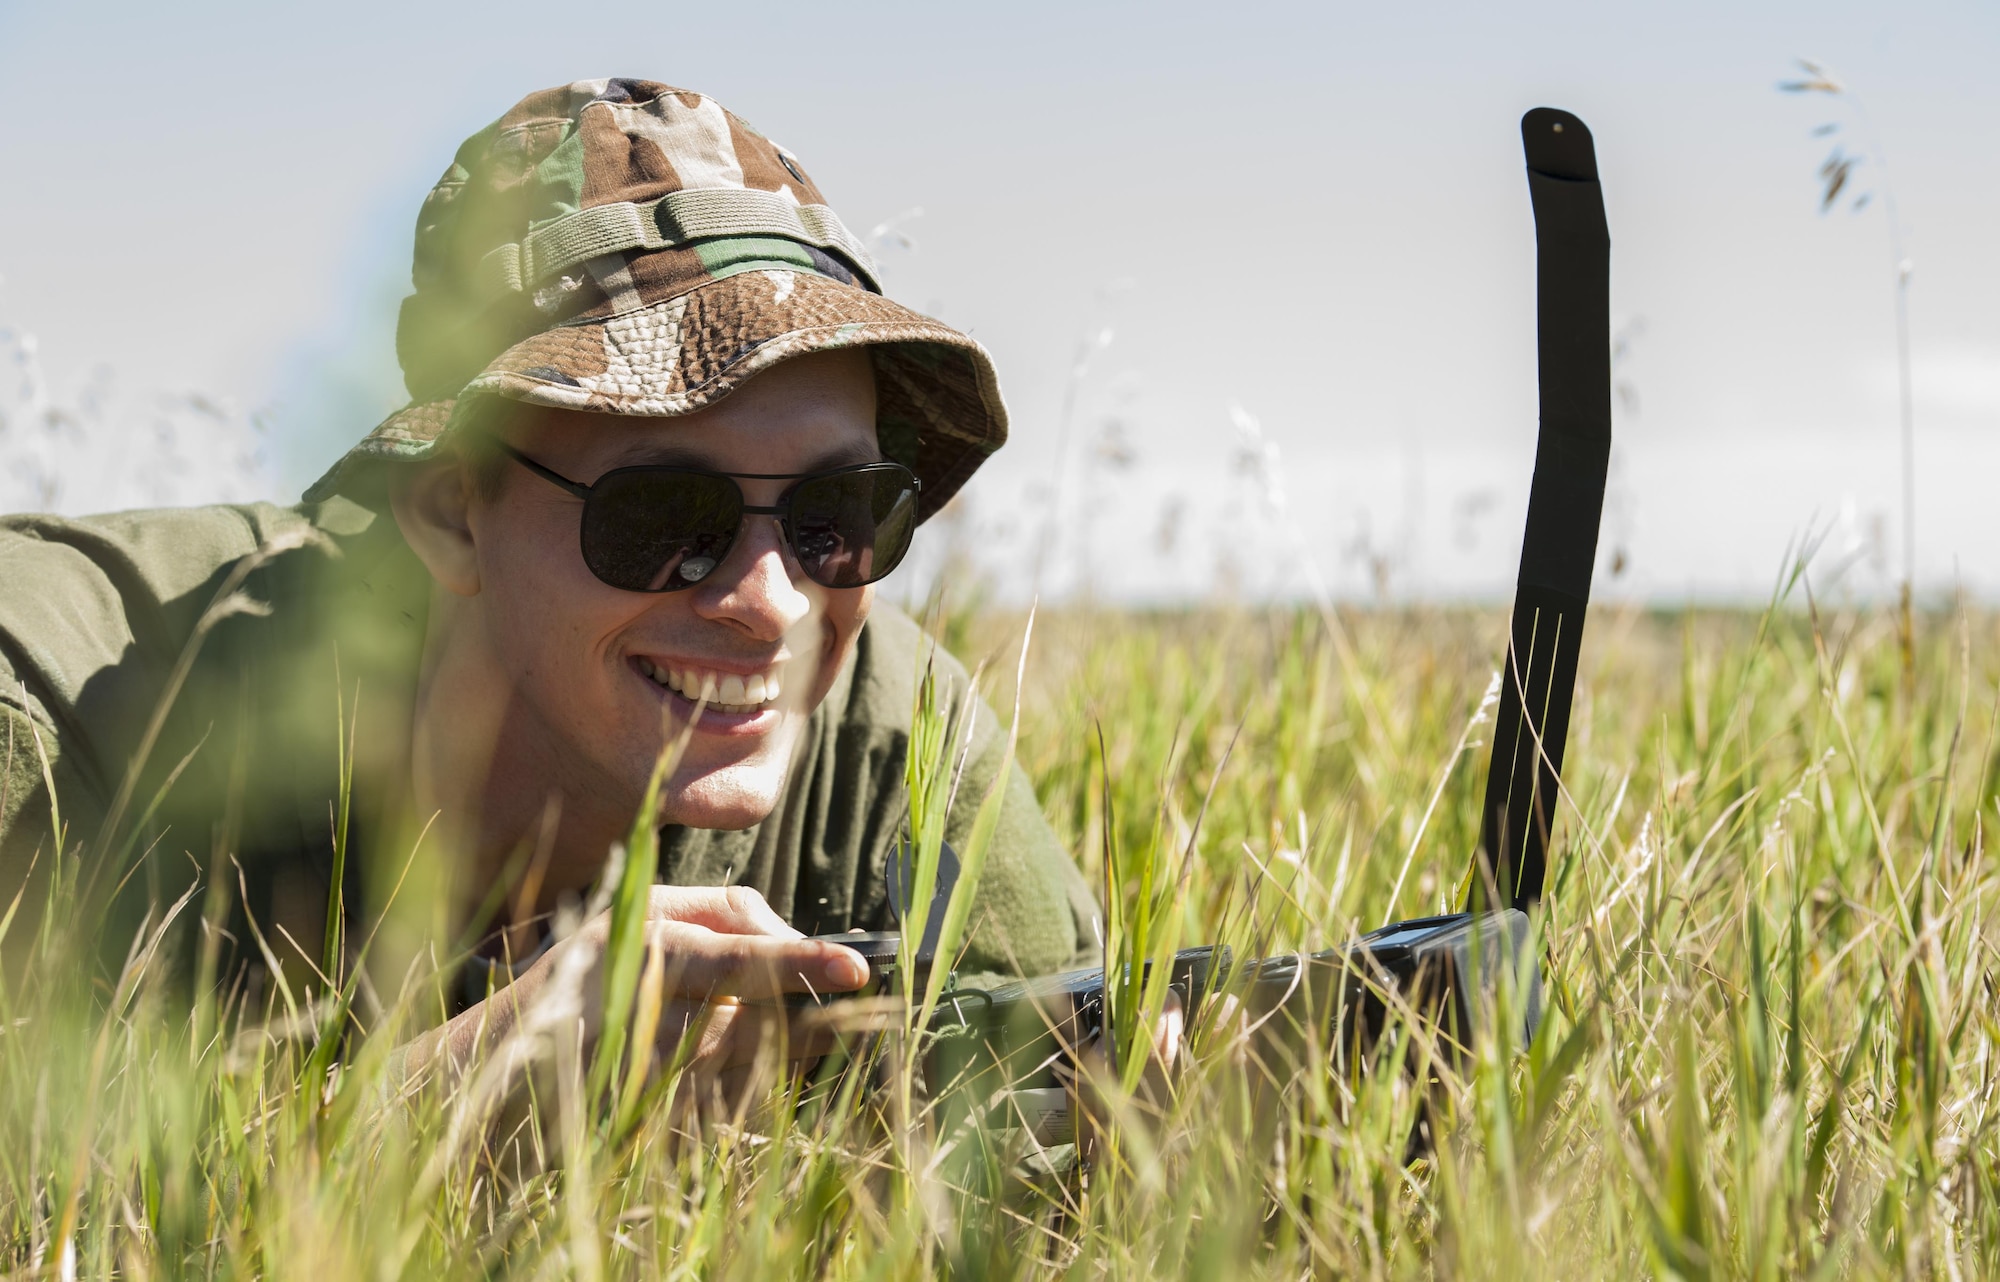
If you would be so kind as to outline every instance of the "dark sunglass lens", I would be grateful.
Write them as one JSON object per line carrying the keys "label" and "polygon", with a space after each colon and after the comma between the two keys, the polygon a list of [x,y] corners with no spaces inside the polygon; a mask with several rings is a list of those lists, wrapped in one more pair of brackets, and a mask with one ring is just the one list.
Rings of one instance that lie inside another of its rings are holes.
{"label": "dark sunglass lens", "polygon": [[793,494],[789,511],[794,552],[805,574],[824,586],[842,588],[863,586],[885,577],[899,564],[909,547],[917,521],[917,494],[909,473],[900,467],[888,466],[833,474],[802,481]]}
{"label": "dark sunglass lens", "polygon": [[582,548],[587,567],[603,582],[630,591],[661,592],[691,587],[713,572],[728,552],[742,522],[741,493],[728,477],[660,469],[634,469],[609,473],[595,485],[583,513]]}

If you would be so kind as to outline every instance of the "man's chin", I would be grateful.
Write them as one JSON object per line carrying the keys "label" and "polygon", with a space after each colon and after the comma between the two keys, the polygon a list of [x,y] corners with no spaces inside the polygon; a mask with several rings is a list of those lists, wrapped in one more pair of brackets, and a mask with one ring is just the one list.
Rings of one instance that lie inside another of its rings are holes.
{"label": "man's chin", "polygon": [[783,775],[774,779],[764,770],[742,767],[709,772],[691,780],[672,780],[660,801],[660,822],[694,828],[736,830],[751,827],[763,821],[776,809],[782,793]]}

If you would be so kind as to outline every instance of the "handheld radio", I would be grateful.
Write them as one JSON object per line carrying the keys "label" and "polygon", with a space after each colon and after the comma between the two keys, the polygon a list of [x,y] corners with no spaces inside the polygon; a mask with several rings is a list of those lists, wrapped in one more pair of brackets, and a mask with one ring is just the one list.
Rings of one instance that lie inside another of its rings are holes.
{"label": "handheld radio", "polygon": [[[1358,1066],[1389,1019],[1411,1014],[1439,1030],[1447,1047],[1468,1048],[1502,969],[1512,969],[1524,986],[1515,1045],[1525,1045],[1540,1021],[1540,979],[1526,915],[1541,898],[1599,530],[1610,448],[1611,402],[1608,284],[1609,238],[1592,137],[1582,120],[1560,109],[1536,108],[1520,122],[1536,230],[1539,438],[1470,893],[1464,912],[1394,922],[1336,949],[1235,963],[1226,947],[1191,948],[1174,956],[1171,982],[1190,1016],[1212,993],[1234,992],[1251,1018],[1298,1032],[1309,1025],[1332,1028],[1335,1054]],[[1103,1032],[1104,972],[1082,970],[979,989],[952,986],[938,1012],[940,1076],[991,1075],[1014,1092],[1015,1106],[1044,1141],[1063,1138],[1065,1064]],[[824,936],[864,947],[879,991],[895,981],[896,937],[892,934]],[[920,948],[915,963],[927,967],[933,959]]]}

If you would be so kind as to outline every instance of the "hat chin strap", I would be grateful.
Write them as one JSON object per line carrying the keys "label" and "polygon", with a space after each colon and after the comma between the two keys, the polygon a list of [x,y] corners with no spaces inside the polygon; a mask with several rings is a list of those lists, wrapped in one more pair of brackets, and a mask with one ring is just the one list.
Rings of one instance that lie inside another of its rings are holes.
{"label": "hat chin strap", "polygon": [[557,218],[531,231],[522,241],[499,246],[482,257],[473,277],[486,294],[519,293],[584,262],[608,254],[681,247],[703,239],[771,236],[841,253],[875,293],[882,293],[878,270],[862,242],[845,227],[830,206],[800,203],[788,194],[745,188],[698,188],[675,191],[649,202],[618,202],[584,208]]}

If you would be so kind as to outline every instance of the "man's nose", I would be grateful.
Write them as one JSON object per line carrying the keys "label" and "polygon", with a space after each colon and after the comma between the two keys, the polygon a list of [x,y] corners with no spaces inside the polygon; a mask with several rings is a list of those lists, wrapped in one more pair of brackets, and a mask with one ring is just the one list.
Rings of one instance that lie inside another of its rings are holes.
{"label": "man's nose", "polygon": [[703,617],[734,624],[761,642],[776,642],[812,611],[815,602],[804,584],[794,579],[777,521],[769,516],[748,515],[739,536],[720,570],[693,591],[695,611]]}

